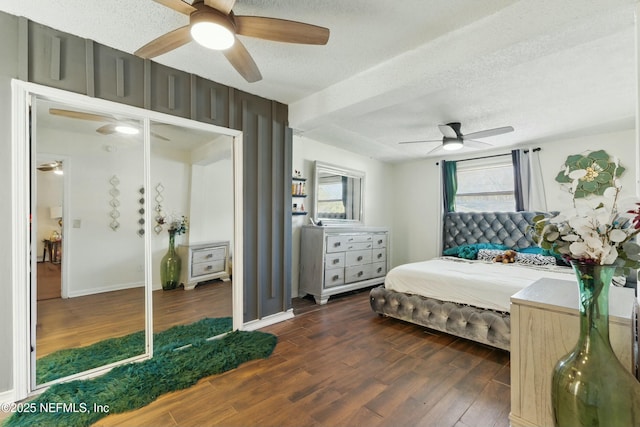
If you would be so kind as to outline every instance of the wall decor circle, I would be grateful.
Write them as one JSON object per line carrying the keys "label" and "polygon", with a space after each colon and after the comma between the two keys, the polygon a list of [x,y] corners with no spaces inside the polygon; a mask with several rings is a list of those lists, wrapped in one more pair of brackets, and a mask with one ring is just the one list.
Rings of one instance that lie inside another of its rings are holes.
{"label": "wall decor circle", "polygon": [[585,170],[586,174],[579,179],[574,191],[574,198],[583,198],[592,195],[603,195],[605,190],[614,185],[614,180],[620,177],[625,170],[623,166],[603,150],[582,153],[568,156],[561,171],[557,175],[555,180],[561,184],[571,186],[574,180],[569,175],[573,172],[579,170]]}

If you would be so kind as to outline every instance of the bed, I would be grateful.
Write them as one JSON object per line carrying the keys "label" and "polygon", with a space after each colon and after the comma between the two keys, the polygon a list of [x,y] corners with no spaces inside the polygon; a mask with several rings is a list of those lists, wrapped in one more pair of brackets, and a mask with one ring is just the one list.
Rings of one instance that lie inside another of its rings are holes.
{"label": "bed", "polygon": [[[503,349],[509,350],[510,340],[510,296],[542,277],[548,277],[564,280],[574,280],[573,270],[547,254],[540,254],[529,232],[535,212],[500,212],[466,213],[458,212],[445,214],[443,230],[443,254],[455,256],[442,256],[426,261],[401,265],[390,270],[386,276],[385,284],[370,290],[370,303],[374,312]],[[493,262],[494,256],[504,253],[505,249],[518,249],[517,262],[504,264]]]}

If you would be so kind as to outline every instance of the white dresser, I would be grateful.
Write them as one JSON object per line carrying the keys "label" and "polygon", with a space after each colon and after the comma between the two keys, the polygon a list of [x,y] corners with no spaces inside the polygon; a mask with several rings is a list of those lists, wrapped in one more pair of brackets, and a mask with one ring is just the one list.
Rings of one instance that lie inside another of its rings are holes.
{"label": "white dresser", "polygon": [[219,278],[223,280],[229,280],[230,276],[230,272],[228,259],[229,255],[229,241],[216,241],[190,245],[182,245],[178,246],[178,253],[182,260],[182,266],[180,279],[186,291],[192,289],[199,283],[205,281]]}
{"label": "white dresser", "polygon": [[389,245],[389,232],[387,228],[381,227],[322,227],[309,225],[302,227],[301,236],[300,265],[300,287],[301,295],[310,294],[314,296],[316,303],[325,304],[330,296],[348,291],[382,283],[389,267],[388,249]]}

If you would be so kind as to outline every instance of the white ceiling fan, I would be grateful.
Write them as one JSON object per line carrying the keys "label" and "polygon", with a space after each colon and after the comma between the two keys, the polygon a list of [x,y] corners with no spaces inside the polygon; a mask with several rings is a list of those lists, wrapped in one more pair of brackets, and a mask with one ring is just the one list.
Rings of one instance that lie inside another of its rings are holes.
{"label": "white ceiling fan", "polygon": [[[119,119],[105,115],[86,112],[54,108],[50,108],[48,112],[52,115],[76,119],[94,121],[107,123],[95,129],[97,132],[103,135],[110,135],[115,133],[127,135],[137,135],[141,130],[140,124],[134,121]],[[150,132],[152,136],[164,141],[171,141],[167,138],[154,132]]]}
{"label": "white ceiling fan", "polygon": [[499,135],[515,131],[512,126],[508,126],[474,132],[466,135],[461,133],[461,122],[453,122],[437,126],[443,135],[443,139],[433,140],[407,141],[399,142],[399,144],[419,143],[438,142],[442,142],[442,144],[429,151],[428,154],[438,150],[455,151],[467,146],[472,147],[483,147],[492,146],[492,144],[476,140]]}

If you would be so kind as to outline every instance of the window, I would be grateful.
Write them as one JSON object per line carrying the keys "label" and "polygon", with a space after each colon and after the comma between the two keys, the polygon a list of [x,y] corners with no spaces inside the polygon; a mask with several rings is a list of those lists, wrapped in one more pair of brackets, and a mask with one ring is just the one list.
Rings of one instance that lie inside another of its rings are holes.
{"label": "window", "polygon": [[516,205],[514,191],[514,182],[512,161],[510,156],[501,156],[489,158],[457,162],[457,191],[455,199],[456,212],[464,212],[507,211],[516,211]]}
{"label": "window", "polygon": [[344,216],[345,212],[345,205],[342,199],[343,189],[342,177],[333,175],[335,176],[321,177],[318,187],[317,206],[318,211],[324,214],[336,214],[339,216]]}

